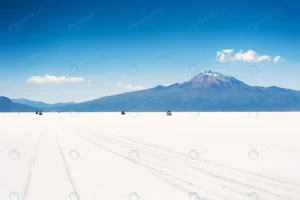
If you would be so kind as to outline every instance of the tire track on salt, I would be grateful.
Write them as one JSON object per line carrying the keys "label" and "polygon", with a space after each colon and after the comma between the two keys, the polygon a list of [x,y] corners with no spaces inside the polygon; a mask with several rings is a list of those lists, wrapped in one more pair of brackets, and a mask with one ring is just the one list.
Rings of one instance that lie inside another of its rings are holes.
{"label": "tire track on salt", "polygon": [[[194,187],[211,194],[222,198],[226,200],[231,200],[213,191],[202,187],[189,182],[177,177],[164,172],[164,171],[157,169],[153,167],[129,158],[110,149],[104,146],[90,140],[83,136],[79,135],[78,135],[80,138],[86,141],[95,145],[96,147],[101,148],[113,154],[126,160],[136,164],[147,169],[155,172],[159,174],[163,174],[163,175],[176,180],[184,183],[190,186]],[[209,200],[206,198],[201,198],[204,200]],[[175,184],[174,184],[171,186],[179,186]],[[190,194],[190,192],[186,192],[189,194]],[[180,189],[183,191],[185,190]]]}
{"label": "tire track on salt", "polygon": [[[259,190],[268,194],[274,196],[278,198],[293,199],[286,196],[284,196],[280,194],[274,193],[268,190],[263,188],[257,187],[254,185],[249,184],[230,178],[219,175],[202,168],[193,166],[191,165],[189,165],[187,166],[199,172],[215,178],[228,182],[238,185],[245,188],[250,188],[255,190]],[[102,136],[102,137],[106,137],[107,139],[114,140],[114,141],[124,143],[124,141],[119,141],[115,139],[110,138],[106,136]],[[238,192],[237,190],[236,192]]]}
{"label": "tire track on salt", "polygon": [[[213,165],[230,169],[237,172],[244,173],[266,179],[279,182],[279,183],[289,185],[293,187],[296,185],[298,186],[298,184],[292,183],[291,183],[288,181],[282,180],[278,178],[270,177],[262,174],[258,174],[253,172],[241,169],[236,168],[218,163],[213,161],[210,161],[206,159],[202,159],[200,158],[196,161],[204,162]],[[172,153],[183,157],[188,158],[188,156],[182,153],[177,152],[166,147],[161,148],[163,147],[160,145],[156,145],[149,143],[142,142],[125,137],[110,133],[105,133],[119,138],[120,138],[136,143],[158,149]]]}
{"label": "tire track on salt", "polygon": [[33,172],[34,171],[37,158],[37,154],[39,150],[40,140],[41,136],[40,135],[37,142],[37,146],[33,156],[30,161],[28,167],[28,175],[24,188],[23,194],[21,199],[24,200],[26,200],[30,186],[31,181]]}
{"label": "tire track on salt", "polygon": [[[179,172],[174,169],[169,168],[167,164],[166,164],[160,159],[156,157],[156,159],[160,162],[157,162],[147,161],[153,164],[158,165],[161,167],[165,168],[171,171],[176,172],[178,173]],[[234,192],[239,195],[245,196],[247,193],[239,191],[231,187],[227,186],[226,187],[226,188]],[[224,185],[217,183],[213,182],[213,181],[206,179],[205,181],[210,183],[221,188],[224,188]],[[120,144],[118,145],[122,147],[125,148],[124,145],[129,146],[131,146],[131,144],[127,143],[122,142],[124,141],[119,141],[119,143],[121,142],[125,144]],[[179,173],[183,174],[184,175],[188,175],[188,174],[181,171]],[[107,138],[106,140],[108,140],[110,139],[105,136],[101,136]],[[197,175],[193,175],[194,178],[198,176]],[[95,137],[100,138],[99,136],[95,135]],[[202,180],[204,180],[202,176],[201,179]],[[132,149],[132,148],[133,147],[129,148]],[[172,165],[174,164],[173,162]],[[110,140],[112,140],[111,138]]]}
{"label": "tire track on salt", "polygon": [[63,153],[62,148],[59,142],[57,135],[56,134],[56,139],[58,148],[63,162],[64,168],[68,178],[68,180],[73,190],[73,192],[75,192],[78,196],[78,194],[75,184],[71,175],[71,173],[69,169],[69,167],[67,163],[66,159]]}

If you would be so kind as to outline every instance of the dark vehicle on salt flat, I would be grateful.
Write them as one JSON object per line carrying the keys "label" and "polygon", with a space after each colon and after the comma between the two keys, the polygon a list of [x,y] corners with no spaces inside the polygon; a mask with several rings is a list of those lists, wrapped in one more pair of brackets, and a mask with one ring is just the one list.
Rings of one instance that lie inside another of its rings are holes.
{"label": "dark vehicle on salt flat", "polygon": [[172,115],[171,111],[167,111],[166,115],[168,116],[172,116]]}

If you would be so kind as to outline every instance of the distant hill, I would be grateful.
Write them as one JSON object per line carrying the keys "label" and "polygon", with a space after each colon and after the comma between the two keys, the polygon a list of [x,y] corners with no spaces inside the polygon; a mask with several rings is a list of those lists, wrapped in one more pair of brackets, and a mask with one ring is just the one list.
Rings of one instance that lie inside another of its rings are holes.
{"label": "distant hill", "polygon": [[15,110],[29,110],[33,107],[41,108],[45,111],[55,111],[59,110],[64,111],[93,112],[100,112],[104,111],[108,112],[121,111],[151,112],[168,111],[166,110],[187,112],[192,111],[226,111],[230,112],[237,111],[300,111],[300,91],[281,88],[275,86],[269,87],[250,86],[241,81],[229,76],[225,76],[219,73],[209,71],[201,73],[190,80],[182,83],[177,83],[167,86],[158,86],[149,89],[125,93],[117,95],[109,96],[81,103],[52,104],[46,104],[42,102],[36,102],[28,100],[14,100],[15,102],[6,103],[3,99],[0,103],[0,108],[4,109],[4,104]]}
{"label": "distant hill", "polygon": [[22,104],[38,108],[51,108],[49,107],[53,108],[62,106],[75,104],[74,102],[60,103],[50,104],[39,101],[34,101],[26,99],[19,98],[21,99],[12,99],[13,102]]}
{"label": "distant hill", "polygon": [[32,112],[36,110],[38,108],[36,108],[22,104],[16,103],[9,99],[9,98],[0,96],[0,112]]}

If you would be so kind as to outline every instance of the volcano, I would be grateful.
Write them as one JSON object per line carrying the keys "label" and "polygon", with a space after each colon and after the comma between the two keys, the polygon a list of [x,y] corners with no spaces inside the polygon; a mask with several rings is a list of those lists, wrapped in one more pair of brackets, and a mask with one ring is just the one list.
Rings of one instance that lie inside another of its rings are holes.
{"label": "volcano", "polygon": [[227,76],[217,72],[205,71],[192,78],[191,80],[181,83],[177,83],[167,86],[160,85],[153,88],[104,97],[94,100],[60,107],[59,109],[65,111],[81,111],[92,112],[103,111],[107,112],[112,111],[121,111],[119,110],[142,112],[164,112],[168,110],[185,112],[212,111],[226,111],[230,112],[247,111],[300,111],[300,91],[281,88],[273,86],[269,87],[250,86],[239,80],[233,77]]}

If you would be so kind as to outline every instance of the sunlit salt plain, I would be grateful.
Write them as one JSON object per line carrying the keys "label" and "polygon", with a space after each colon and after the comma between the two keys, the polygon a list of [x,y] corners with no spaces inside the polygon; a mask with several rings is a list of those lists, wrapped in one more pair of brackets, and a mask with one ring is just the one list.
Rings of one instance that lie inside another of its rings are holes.
{"label": "sunlit salt plain", "polygon": [[7,200],[172,200],[193,200],[202,199],[217,200],[221,199],[230,200],[281,200],[285,199],[300,200],[300,113],[173,113],[173,116],[168,116],[164,113],[126,113],[125,117],[118,113],[45,113],[41,116],[30,113],[1,113],[0,118],[0,200]]}

